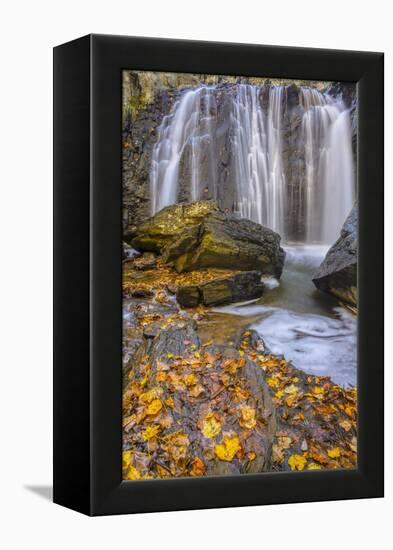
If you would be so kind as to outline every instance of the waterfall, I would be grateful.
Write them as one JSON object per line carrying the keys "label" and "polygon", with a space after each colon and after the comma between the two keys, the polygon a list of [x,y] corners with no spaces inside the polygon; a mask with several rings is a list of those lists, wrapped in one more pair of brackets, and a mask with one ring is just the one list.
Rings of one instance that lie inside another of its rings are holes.
{"label": "waterfall", "polygon": [[302,120],[302,128],[305,156],[305,218],[306,242],[317,242],[332,243],[338,238],[340,230],[353,205],[354,199],[354,171],[352,150],[350,117],[348,112],[340,99],[335,100],[314,89],[301,87],[301,100],[304,112]]}
{"label": "waterfall", "polygon": [[281,121],[283,87],[273,88],[270,93],[267,114],[264,114],[259,98],[261,89],[256,86],[241,84],[238,88],[238,92],[233,102],[233,118],[234,130],[233,148],[236,170],[236,204],[240,215],[267,226],[281,234],[284,232],[283,220],[285,189],[285,178],[282,161]]}
{"label": "waterfall", "polygon": [[[215,140],[216,101],[213,92],[215,87],[202,86],[196,89],[189,90],[176,102],[172,113],[164,117],[162,122],[158,129],[158,138],[153,150],[150,177],[153,214],[168,205],[176,202],[179,188],[179,170],[182,159],[186,154],[189,165],[190,183],[189,195],[192,201],[200,199],[205,185],[213,187],[213,197],[215,193],[216,169]],[[207,169],[207,174],[205,180],[203,176],[203,168]]]}
{"label": "waterfall", "polygon": [[[203,198],[212,198],[239,215],[262,224],[278,232],[286,240],[302,240],[309,243],[331,243],[338,237],[340,229],[354,202],[355,190],[350,118],[349,112],[340,98],[334,98],[313,88],[304,86],[297,89],[296,116],[300,116],[299,130],[293,128],[287,86],[260,86],[248,84],[202,86],[181,92],[170,113],[163,118],[152,153],[150,174],[152,213],[180,200],[194,201]],[[295,239],[291,238],[290,220],[294,219],[300,228]],[[290,153],[295,156],[295,162],[288,160]]]}

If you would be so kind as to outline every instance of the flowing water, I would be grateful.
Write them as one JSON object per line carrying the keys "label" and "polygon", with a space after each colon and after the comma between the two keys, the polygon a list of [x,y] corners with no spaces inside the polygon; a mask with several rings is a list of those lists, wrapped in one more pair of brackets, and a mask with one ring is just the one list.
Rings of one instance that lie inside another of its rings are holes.
{"label": "flowing water", "polygon": [[[288,88],[284,86],[263,87],[246,84],[238,84],[224,89],[218,86],[202,86],[182,92],[173,109],[163,120],[158,130],[158,138],[153,150],[150,176],[153,213],[179,200],[181,172],[188,174],[185,183],[190,201],[204,198],[207,188],[211,197],[221,201],[219,184],[220,160],[224,131],[230,151],[225,169],[231,173],[230,209],[239,215],[271,228],[281,235],[284,243],[290,241],[288,213],[303,227],[302,241],[285,246],[287,254],[281,282],[268,281],[265,296],[252,304],[234,305],[218,309],[222,313],[250,318],[252,325],[262,336],[272,352],[282,354],[305,372],[329,376],[342,385],[356,385],[356,317],[339,306],[335,299],[316,290],[311,280],[328,249],[338,237],[341,228],[354,203],[355,187],[350,114],[341,99],[308,87],[302,87],[299,93],[298,108],[300,123],[296,142],[291,145],[298,155],[295,163],[302,165],[298,196],[294,196],[294,186],[288,185],[295,169],[288,161],[288,137],[283,130],[290,110]],[[227,107],[225,125],[219,117],[224,94]]]}
{"label": "flowing water", "polygon": [[274,280],[266,281],[267,287],[264,297],[252,303],[236,304],[214,309],[218,312],[249,318],[251,327],[259,333],[272,353],[282,355],[307,373],[331,376],[334,381],[344,386],[356,385],[356,317],[344,308],[338,306],[337,301],[329,295],[317,291],[312,282],[312,277],[327,251],[327,246],[296,246],[285,247],[287,253],[285,267],[279,284]]}

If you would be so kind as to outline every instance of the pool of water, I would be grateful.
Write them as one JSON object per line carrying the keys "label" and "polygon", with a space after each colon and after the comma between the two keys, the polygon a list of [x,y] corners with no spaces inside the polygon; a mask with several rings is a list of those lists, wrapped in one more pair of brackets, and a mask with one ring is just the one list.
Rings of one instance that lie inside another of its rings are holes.
{"label": "pool of water", "polygon": [[266,291],[262,298],[251,303],[239,304],[216,308],[215,311],[249,318],[251,325],[262,337],[272,353],[284,355],[287,360],[291,360],[296,367],[310,374],[330,376],[336,383],[345,386],[356,385],[356,370],[357,358],[356,354],[357,328],[356,316],[340,306],[336,299],[317,290],[312,282],[312,277],[327,252],[328,247],[313,245],[305,246],[289,245],[285,247],[286,257],[283,274],[279,282],[274,279],[265,279]]}

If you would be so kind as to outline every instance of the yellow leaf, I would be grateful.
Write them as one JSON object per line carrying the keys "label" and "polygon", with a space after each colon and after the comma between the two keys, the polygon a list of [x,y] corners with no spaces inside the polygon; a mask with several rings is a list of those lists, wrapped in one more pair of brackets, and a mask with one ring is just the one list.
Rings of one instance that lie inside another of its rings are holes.
{"label": "yellow leaf", "polygon": [[200,357],[200,353],[197,351],[194,352],[194,357],[199,359]]}
{"label": "yellow leaf", "polygon": [[250,461],[251,461],[255,460],[256,456],[256,453],[253,451],[251,451],[247,453],[247,456]]}
{"label": "yellow leaf", "polygon": [[312,462],[308,464],[307,469],[310,470],[318,470],[322,469],[320,465],[314,462]]}
{"label": "yellow leaf", "polygon": [[196,384],[198,379],[197,379],[196,375],[192,373],[185,376],[184,381],[187,387],[188,386],[192,386]]}
{"label": "yellow leaf", "polygon": [[286,394],[290,394],[291,395],[295,394],[299,391],[299,387],[293,384],[287,386],[284,391]]}
{"label": "yellow leaf", "polygon": [[171,408],[175,407],[174,406],[174,401],[172,397],[170,397],[165,400],[166,407],[167,406]]}
{"label": "yellow leaf", "polygon": [[290,466],[291,470],[299,470],[299,471],[303,470],[307,462],[307,460],[304,456],[296,454],[293,455],[292,454],[288,461],[288,465]]}
{"label": "yellow leaf", "polygon": [[234,388],[235,397],[239,400],[244,400],[248,398],[249,396],[249,392],[245,389],[244,389],[237,385]]}
{"label": "yellow leaf", "polygon": [[316,386],[312,388],[312,392],[317,395],[320,395],[324,393],[324,389],[322,387],[318,387]]}
{"label": "yellow leaf", "polygon": [[149,415],[156,415],[162,408],[162,402],[158,399],[154,399],[148,406],[146,410],[146,414]]}
{"label": "yellow leaf", "polygon": [[269,386],[273,388],[277,387],[279,384],[278,380],[273,378],[267,378],[266,381]]}
{"label": "yellow leaf", "polygon": [[139,398],[139,402],[143,404],[147,404],[152,403],[153,399],[157,399],[162,393],[162,388],[158,387],[154,387],[148,391],[140,394]]}
{"label": "yellow leaf", "polygon": [[123,451],[122,459],[122,463],[123,469],[127,469],[130,465],[131,459],[132,454],[131,451]]}
{"label": "yellow leaf", "polygon": [[285,401],[285,402],[288,407],[292,407],[293,406],[296,401],[297,403],[297,398],[296,394],[291,394]]}
{"label": "yellow leaf", "polygon": [[278,390],[275,395],[276,398],[281,399],[283,397],[284,393],[284,391],[282,390]]}
{"label": "yellow leaf", "polygon": [[330,449],[327,452],[330,458],[338,458],[340,455],[340,450],[337,446],[336,448]]}
{"label": "yellow leaf", "polygon": [[202,425],[202,430],[201,430],[203,434],[206,438],[213,438],[219,434],[221,430],[222,426],[220,422],[216,419],[213,413],[209,413],[205,418]]}
{"label": "yellow leaf", "polygon": [[160,427],[158,426],[148,426],[142,433],[142,438],[146,441],[148,441],[156,437],[160,430]]}
{"label": "yellow leaf", "polygon": [[240,446],[238,437],[235,436],[231,438],[227,437],[224,437],[223,444],[219,444],[215,446],[215,453],[218,458],[223,461],[228,461],[228,462],[232,461],[235,456],[237,452],[241,450],[241,446]]}
{"label": "yellow leaf", "polygon": [[130,466],[126,473],[124,477],[124,479],[129,480],[136,480],[141,479],[141,475],[139,471],[134,467],[132,466]]}
{"label": "yellow leaf", "polygon": [[205,471],[205,466],[202,460],[198,457],[197,457],[192,461],[191,466],[190,475],[194,477],[203,475]]}
{"label": "yellow leaf", "polygon": [[255,409],[247,405],[242,405],[240,408],[241,414],[240,425],[249,429],[255,428],[256,424],[256,419],[255,417],[256,413]]}
{"label": "yellow leaf", "polygon": [[166,356],[168,359],[174,358],[174,355],[171,353],[167,353]]}

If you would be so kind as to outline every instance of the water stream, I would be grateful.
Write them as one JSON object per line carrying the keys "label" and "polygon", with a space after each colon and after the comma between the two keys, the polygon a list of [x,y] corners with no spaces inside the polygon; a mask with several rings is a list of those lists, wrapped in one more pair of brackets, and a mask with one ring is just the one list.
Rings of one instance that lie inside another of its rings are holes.
{"label": "water stream", "polygon": [[334,298],[317,290],[312,282],[312,277],[327,251],[327,246],[286,246],[287,257],[284,270],[279,284],[273,280],[268,281],[265,295],[259,300],[252,303],[231,305],[215,309],[215,311],[249,318],[251,325],[262,337],[272,353],[282,355],[307,373],[331,376],[334,381],[344,386],[356,385],[356,316],[338,304]]}

